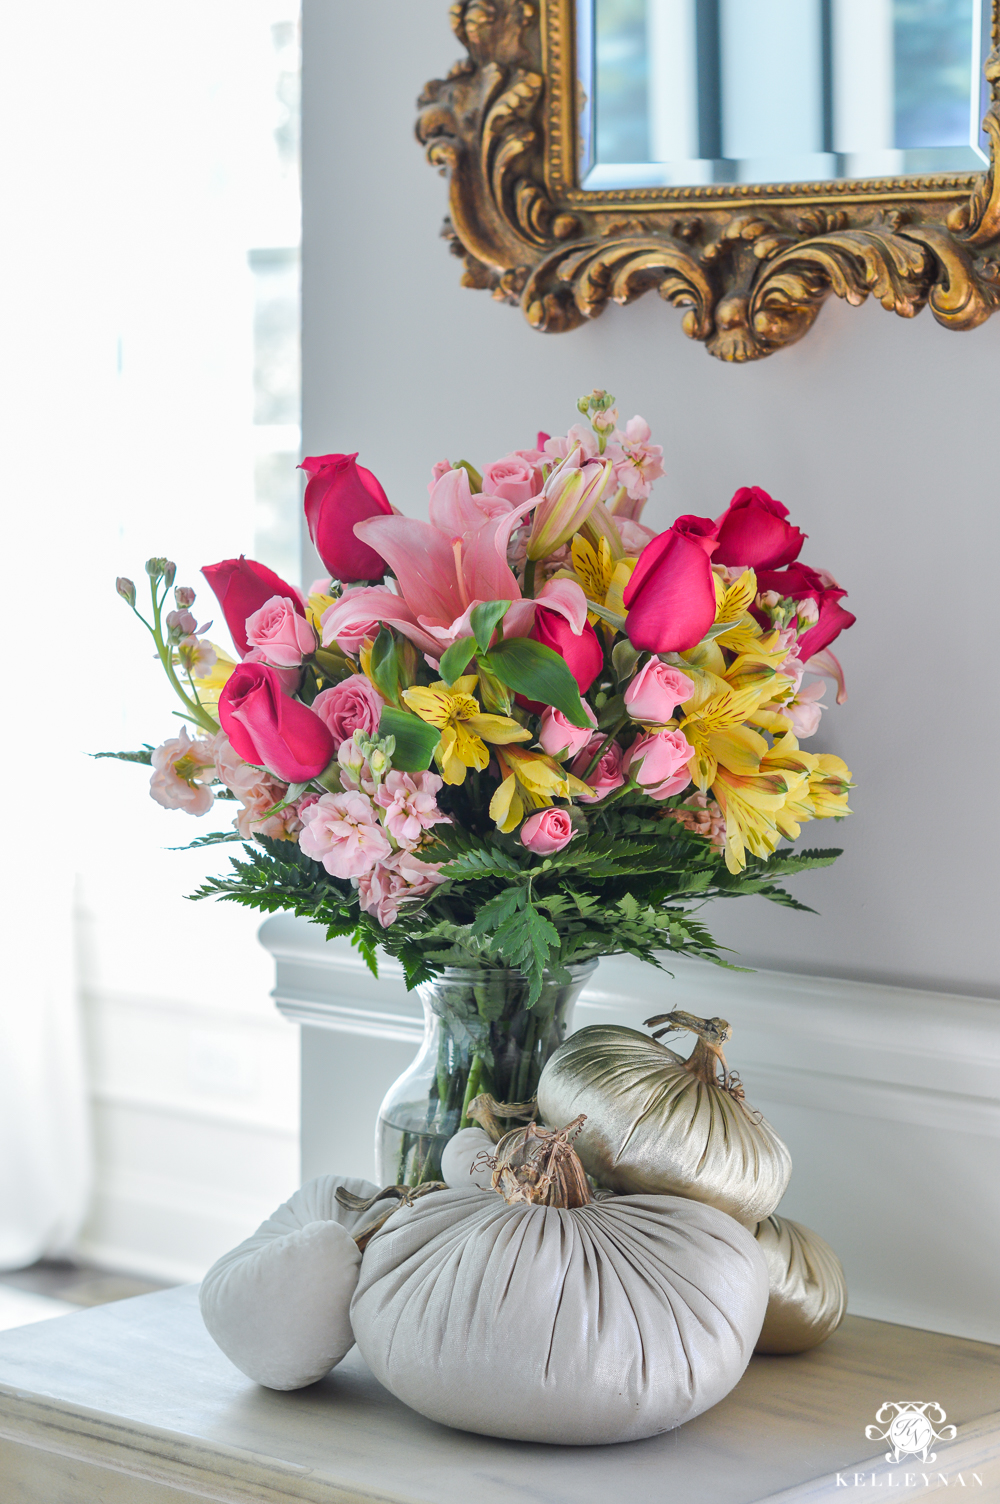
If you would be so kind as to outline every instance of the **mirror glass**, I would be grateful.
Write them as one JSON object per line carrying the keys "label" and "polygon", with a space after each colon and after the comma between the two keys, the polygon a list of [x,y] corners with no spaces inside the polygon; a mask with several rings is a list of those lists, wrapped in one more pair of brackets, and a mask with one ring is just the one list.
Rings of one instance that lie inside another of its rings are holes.
{"label": "mirror glass", "polygon": [[594,189],[748,182],[788,182],[946,172],[978,172],[988,164],[988,149],[979,127],[989,99],[981,68],[990,44],[992,0],[577,0],[577,62],[581,83],[581,187]]}

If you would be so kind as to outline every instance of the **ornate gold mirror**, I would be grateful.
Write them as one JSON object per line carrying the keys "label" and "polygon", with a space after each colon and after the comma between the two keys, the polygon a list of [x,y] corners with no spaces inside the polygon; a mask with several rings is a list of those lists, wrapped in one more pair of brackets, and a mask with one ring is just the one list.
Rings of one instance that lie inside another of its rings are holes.
{"label": "ornate gold mirror", "polygon": [[886,308],[910,318],[927,304],[942,325],[964,331],[984,322],[1000,303],[1000,189],[995,162],[1000,133],[1000,0],[462,0],[451,9],[453,27],[468,56],[422,94],[418,136],[450,180],[449,238],[465,263],[464,283],[519,306],[535,329],[558,333],[651,290],[684,309],[683,330],[725,361],[757,359],[801,338],[831,291],[855,305],[874,293]]}

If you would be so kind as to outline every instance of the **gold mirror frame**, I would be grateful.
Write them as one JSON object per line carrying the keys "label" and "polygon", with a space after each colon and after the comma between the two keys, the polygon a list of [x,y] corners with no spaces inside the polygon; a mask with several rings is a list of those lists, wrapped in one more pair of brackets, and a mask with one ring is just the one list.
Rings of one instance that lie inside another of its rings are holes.
{"label": "gold mirror frame", "polygon": [[430,160],[450,179],[450,216],[443,231],[466,264],[462,282],[521,308],[532,327],[545,332],[565,332],[600,314],[610,301],[625,305],[651,289],[684,310],[683,331],[726,362],[759,359],[805,335],[829,292],[859,306],[871,294],[902,317],[914,317],[927,303],[938,322],[955,331],[978,327],[1000,306],[1000,106],[1000,0],[993,0],[992,49],[984,69],[992,99],[984,122],[992,158],[987,172],[809,183],[583,191],[576,176],[578,94],[574,50],[574,0],[462,0],[451,7],[452,27],[469,54],[444,79],[430,82],[421,97],[417,132]]}

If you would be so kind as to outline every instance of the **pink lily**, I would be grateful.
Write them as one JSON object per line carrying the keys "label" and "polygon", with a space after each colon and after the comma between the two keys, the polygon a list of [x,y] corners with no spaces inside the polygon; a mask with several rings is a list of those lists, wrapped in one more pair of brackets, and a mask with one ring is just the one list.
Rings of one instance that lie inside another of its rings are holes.
{"label": "pink lily", "polygon": [[826,648],[810,657],[805,666],[805,671],[834,679],[837,685],[836,704],[844,704],[848,698],[843,668],[838,659],[830,649]]}
{"label": "pink lily", "polygon": [[323,617],[323,643],[356,635],[357,629],[374,620],[390,623],[435,661],[459,637],[471,635],[470,612],[478,604],[502,599],[512,602],[503,625],[504,636],[523,637],[531,631],[538,602],[564,616],[575,633],[582,632],[587,612],[586,597],[576,581],[549,580],[536,599],[523,599],[518,582],[505,560],[510,534],[539,499],[535,498],[507,514],[451,540],[438,528],[417,520],[398,516],[367,519],[359,524],[361,540],[380,550],[397,582],[399,595],[383,587],[356,590],[330,607]]}

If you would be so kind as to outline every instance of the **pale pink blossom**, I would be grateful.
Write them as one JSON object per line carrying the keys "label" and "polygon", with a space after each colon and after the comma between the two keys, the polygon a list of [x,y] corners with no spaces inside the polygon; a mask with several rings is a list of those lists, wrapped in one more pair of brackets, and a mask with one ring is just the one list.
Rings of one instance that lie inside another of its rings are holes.
{"label": "pale pink blossom", "polygon": [[329,594],[333,581],[331,575],[327,575],[316,579],[311,584],[308,591],[308,596],[319,595],[324,596]]}
{"label": "pale pink blossom", "polygon": [[454,468],[449,460],[446,459],[435,463],[432,469],[432,477],[427,487],[428,492],[431,493],[442,476],[446,474]]}
{"label": "pale pink blossom", "polygon": [[290,598],[275,595],[245,621],[248,644],[262,653],[262,662],[279,669],[289,669],[299,667],[305,657],[310,656],[316,649],[316,636],[312,627]]}
{"label": "pale pink blossom", "polygon": [[239,800],[242,806],[233,824],[241,836],[248,840],[259,834],[274,839],[293,839],[301,828],[300,811],[305,800],[289,806],[275,814],[268,813],[276,806],[284,804],[289,787],[269,773],[244,762],[236,753],[224,732],[219,732],[211,743],[217,774],[220,780]]}
{"label": "pale pink blossom", "polygon": [[838,705],[845,703],[848,697],[843,669],[838,658],[830,649],[826,648],[811,656],[807,661],[805,667],[808,672],[826,677],[833,678],[837,686],[837,693],[836,700]]}
{"label": "pale pink blossom", "polygon": [[550,855],[564,848],[575,834],[571,817],[565,809],[552,806],[539,811],[525,821],[519,833],[520,842],[529,850],[538,855]]}
{"label": "pale pink blossom", "polygon": [[195,634],[197,629],[197,619],[188,609],[178,609],[168,612],[165,620],[169,630],[178,632],[183,636],[190,636]]}
{"label": "pale pink blossom", "polygon": [[624,694],[624,704],[633,720],[647,726],[663,726],[672,718],[676,707],[691,698],[695,691],[695,685],[688,675],[654,657],[633,678]]}
{"label": "pale pink blossom", "polygon": [[544,443],[544,456],[554,462],[566,458],[576,445],[580,449],[583,461],[598,458],[600,453],[599,440],[590,427],[578,423],[571,427],[565,437],[551,437]]}
{"label": "pale pink blossom", "polygon": [[216,651],[212,644],[205,639],[190,635],[181,639],[177,644],[176,651],[179,662],[186,673],[196,679],[203,678],[210,674],[217,660]]}
{"label": "pale pink blossom", "polygon": [[322,719],[334,738],[337,751],[344,741],[351,738],[357,729],[371,736],[376,735],[385,701],[365,675],[359,672],[320,692],[313,701],[311,708]]}
{"label": "pale pink blossom", "polygon": [[575,756],[590,744],[598,720],[587,701],[581,701],[590,723],[589,727],[579,728],[572,724],[562,712],[552,707],[546,708],[542,714],[538,739],[539,746],[546,754],[559,760]]}
{"label": "pale pink blossom", "polygon": [[592,413],[591,421],[594,429],[598,434],[609,434],[613,432],[618,420],[618,410],[614,407],[602,411],[598,410]]}
{"label": "pale pink blossom", "polygon": [[578,795],[579,801],[586,803],[597,803],[625,783],[623,768],[623,752],[617,742],[612,741],[602,755],[593,771],[585,776],[585,771],[605,738],[599,733],[592,737],[583,751],[576,757],[571,765],[572,773],[587,783],[594,792],[590,795]]}
{"label": "pale pink blossom", "polygon": [[705,793],[699,792],[691,796],[682,804],[669,812],[670,816],[690,831],[706,839],[715,850],[722,851],[725,845],[726,833],[725,819],[718,804]]}
{"label": "pale pink blossom", "polygon": [[819,605],[814,597],[806,597],[796,602],[796,614],[798,631],[804,632],[806,628],[816,625],[819,619]]}
{"label": "pale pink blossom", "polygon": [[384,811],[383,822],[394,840],[401,846],[414,847],[422,838],[424,831],[439,823],[448,823],[448,817],[442,814],[437,805],[436,797],[443,784],[442,778],[429,772],[413,773],[390,771],[376,792],[375,802]]}
{"label": "pale pink blossom", "polygon": [[654,531],[640,523],[629,518],[616,515],[613,519],[622,541],[626,556],[630,558],[637,558],[656,535]]}
{"label": "pale pink blossom", "polygon": [[368,761],[352,737],[342,742],[337,753],[341,782],[345,789],[361,790],[370,797],[374,797],[377,786]]}
{"label": "pale pink blossom", "polygon": [[800,687],[795,699],[786,707],[786,713],[790,716],[794,733],[800,741],[814,735],[820,724],[822,711],[828,707],[820,703],[821,698],[827,688],[821,680]]}
{"label": "pale pink blossom", "polygon": [[182,727],[179,736],[166,741],[152,753],[151,763],[153,770],[150,782],[150,796],[166,809],[182,809],[193,816],[202,816],[212,807],[214,796],[209,786],[216,776],[212,741],[190,738],[186,727]]}
{"label": "pale pink blossom", "polygon": [[688,765],[695,752],[681,731],[656,731],[637,739],[625,755],[624,768],[646,794],[657,801],[679,792],[691,782],[691,775]]}
{"label": "pale pink blossom", "polygon": [[359,876],[358,887],[360,905],[363,911],[374,914],[383,928],[387,928],[397,920],[401,904],[416,901],[427,896],[434,888],[445,880],[440,873],[441,864],[422,861],[409,851],[403,849],[380,861],[371,870]]}
{"label": "pale pink blossom", "polygon": [[628,495],[635,501],[648,498],[654,481],[664,474],[662,446],[651,444],[651,428],[643,418],[635,416],[627,423],[624,434],[616,436],[608,445],[608,454],[614,463],[617,485],[624,486]]}
{"label": "pale pink blossom", "polygon": [[359,878],[371,871],[375,864],[391,855],[392,847],[377,817],[377,812],[370,799],[361,792],[349,791],[341,794],[325,794],[303,812],[303,828],[299,835],[299,844],[305,854],[322,863],[327,872],[338,878]]}
{"label": "pale pink blossom", "polygon": [[501,498],[513,505],[519,505],[537,494],[541,488],[541,480],[536,467],[519,454],[511,454],[486,466],[482,473],[484,495]]}

